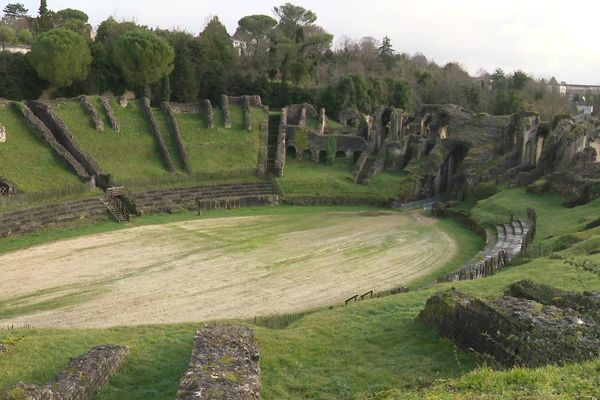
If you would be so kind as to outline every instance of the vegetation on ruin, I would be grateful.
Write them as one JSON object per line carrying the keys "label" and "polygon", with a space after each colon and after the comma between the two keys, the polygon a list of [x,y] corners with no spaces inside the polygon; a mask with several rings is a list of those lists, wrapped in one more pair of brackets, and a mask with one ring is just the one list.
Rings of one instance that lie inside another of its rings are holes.
{"label": "vegetation on ruin", "polygon": [[69,187],[84,186],[80,181],[54,153],[48,146],[35,136],[17,110],[9,105],[0,104],[0,120],[8,132],[9,139],[0,146],[0,176],[14,183],[19,191],[31,193],[38,193],[52,191],[58,191],[57,196],[68,194]]}

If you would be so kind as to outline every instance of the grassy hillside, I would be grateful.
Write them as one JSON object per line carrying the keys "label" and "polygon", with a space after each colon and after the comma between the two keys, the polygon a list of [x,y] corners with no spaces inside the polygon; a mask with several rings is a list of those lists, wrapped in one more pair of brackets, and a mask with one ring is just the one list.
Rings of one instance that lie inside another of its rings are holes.
{"label": "grassy hillside", "polygon": [[19,112],[12,107],[0,104],[0,123],[6,128],[7,136],[7,141],[0,144],[0,175],[14,183],[20,191],[28,193],[36,193],[64,189],[74,186],[84,186],[76,175],[68,169],[67,165],[54,154],[52,150],[32,133]]}
{"label": "grassy hillside", "polygon": [[203,114],[176,114],[176,119],[181,132],[183,142],[189,157],[192,170],[196,173],[205,174],[222,174],[227,175],[238,172],[236,175],[254,175],[257,167],[260,131],[261,124],[264,118],[262,110],[255,108],[251,109],[252,132],[243,130],[243,114],[240,106],[231,106],[232,129],[224,129],[222,111],[214,109],[215,129],[206,129],[207,124]]}
{"label": "grassy hillside", "polygon": [[[92,126],[89,119],[80,103],[75,101],[66,103],[54,107],[58,115],[65,121],[71,132],[81,144],[99,163],[104,173],[111,173],[116,180],[140,177],[157,177],[169,175],[168,171],[163,167],[156,144],[150,130],[149,125],[145,118],[143,108],[139,101],[131,101],[126,109],[121,107],[113,99],[112,104],[115,114],[121,125],[121,132],[115,132],[107,123],[103,132],[96,131]],[[97,107],[98,113],[103,114],[102,108]]]}

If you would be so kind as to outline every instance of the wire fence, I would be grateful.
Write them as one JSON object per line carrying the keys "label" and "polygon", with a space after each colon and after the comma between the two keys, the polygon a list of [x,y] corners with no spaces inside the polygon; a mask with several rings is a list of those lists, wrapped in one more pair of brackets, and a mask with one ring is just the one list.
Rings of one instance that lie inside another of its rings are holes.
{"label": "wire fence", "polygon": [[55,189],[37,193],[16,193],[0,196],[0,214],[5,209],[10,209],[20,207],[33,205],[72,196],[81,195],[88,193],[92,193],[95,191],[95,187],[90,184],[77,184],[79,185],[74,185],[62,187]]}

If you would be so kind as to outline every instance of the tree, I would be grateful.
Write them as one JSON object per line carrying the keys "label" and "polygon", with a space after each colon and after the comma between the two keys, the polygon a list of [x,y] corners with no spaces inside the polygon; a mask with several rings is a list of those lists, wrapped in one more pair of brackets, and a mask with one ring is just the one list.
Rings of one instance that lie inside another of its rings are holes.
{"label": "tree", "polygon": [[69,86],[75,82],[84,80],[87,77],[92,59],[87,43],[82,36],[68,30],[59,28],[51,30],[43,34],[33,43],[29,57],[29,61],[35,69],[39,77],[48,81],[52,85],[59,88]]}
{"label": "tree", "polygon": [[29,44],[31,41],[33,36],[30,30],[27,29],[23,29],[18,32],[18,42],[22,44]]}
{"label": "tree", "polygon": [[16,19],[23,18],[27,16],[28,11],[22,3],[10,3],[5,6],[3,10],[5,17],[10,17],[8,18]]}
{"label": "tree", "polygon": [[124,77],[129,84],[139,87],[146,86],[157,82],[172,71],[175,54],[173,49],[167,41],[154,33],[144,29],[136,29],[126,33],[114,43],[113,54],[112,53],[113,61],[120,69]]}
{"label": "tree", "polygon": [[37,25],[38,33],[47,32],[53,28],[53,21],[52,21],[54,13],[48,9],[46,0],[40,0],[40,6],[38,12]]}
{"label": "tree", "polygon": [[14,42],[16,38],[14,30],[8,26],[4,25],[3,25],[1,26],[0,27],[0,43],[2,47],[3,52],[6,48],[6,45]]}
{"label": "tree", "polygon": [[271,17],[266,15],[251,15],[243,18],[238,21],[238,27],[233,37],[240,42],[240,54],[242,61],[249,71],[255,71],[260,76],[264,75],[267,67],[268,59],[268,50],[270,46],[271,37],[273,33],[273,28],[277,25],[277,21]]}
{"label": "tree", "polygon": [[378,50],[378,54],[380,58],[388,70],[390,70],[394,63],[395,52],[392,46],[390,38],[386,35],[383,39],[381,46],[379,46]]}
{"label": "tree", "polygon": [[329,49],[334,36],[327,33],[321,28],[313,24],[317,18],[315,13],[287,2],[282,6],[273,9],[275,15],[279,18],[270,52],[273,60],[274,68],[280,71],[283,86],[286,86],[290,73],[297,84],[306,73],[310,71],[311,67],[317,65],[323,54],[323,49]]}
{"label": "tree", "polygon": [[235,50],[233,46],[233,42],[224,25],[219,21],[218,17],[213,17],[208,23],[200,35],[199,41],[204,55],[198,66],[199,78],[199,91],[203,96],[212,100],[217,100],[219,96],[227,91],[233,72],[234,62],[236,54]]}
{"label": "tree", "polygon": [[161,34],[168,39],[175,51],[174,68],[170,76],[171,97],[174,101],[183,102],[194,102],[198,100],[199,86],[199,68],[205,60],[203,48],[199,40],[190,34],[185,32],[176,31],[174,32],[162,32]]}

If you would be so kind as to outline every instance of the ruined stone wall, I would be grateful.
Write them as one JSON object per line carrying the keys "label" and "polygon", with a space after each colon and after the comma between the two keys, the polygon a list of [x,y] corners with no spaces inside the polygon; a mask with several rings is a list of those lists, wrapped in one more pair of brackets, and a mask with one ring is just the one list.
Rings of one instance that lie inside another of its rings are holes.
{"label": "ruined stone wall", "polygon": [[188,114],[192,114],[201,113],[203,110],[203,106],[199,103],[187,103],[169,102],[171,108],[174,113]]}
{"label": "ruined stone wall", "polygon": [[221,95],[221,106],[223,115],[223,119],[224,127],[227,129],[231,128],[232,125],[230,109],[229,98],[227,95]]}
{"label": "ruined stone wall", "polygon": [[100,96],[101,103],[103,107],[112,129],[118,132],[120,132],[120,125],[114,113],[114,111],[110,103],[109,99],[103,96],[101,98]]}
{"label": "ruined stone wall", "polygon": [[27,122],[33,133],[42,141],[48,144],[49,147],[82,179],[89,179],[90,175],[82,164],[66,149],[61,145],[43,122],[23,103],[14,103],[14,105],[21,113]]}
{"label": "ruined stone wall", "polygon": [[90,118],[91,123],[94,128],[98,131],[104,131],[104,123],[100,117],[95,107],[86,95],[80,95],[79,100],[86,113]]}
{"label": "ruined stone wall", "polygon": [[6,131],[5,127],[1,124],[0,125],[0,143],[5,143],[7,139]]}
{"label": "ruined stone wall", "polygon": [[268,112],[266,109],[263,122],[261,123],[259,143],[259,149],[257,167],[257,173],[259,177],[267,177],[268,161],[268,146],[269,124]]}
{"label": "ruined stone wall", "polygon": [[159,127],[154,117],[153,112],[151,108],[149,99],[145,97],[141,99],[145,114],[147,119],[150,125],[151,130],[154,136],[164,165],[170,173],[175,173],[176,171],[175,167],[172,161],[167,148],[164,141]]}
{"label": "ruined stone wall", "polygon": [[230,105],[242,106],[244,105],[246,101],[248,101],[250,107],[263,107],[261,99],[262,98],[258,95],[246,95],[244,96],[228,96],[228,101]]}
{"label": "ruined stone wall", "polygon": [[244,125],[244,129],[248,131],[252,131],[251,120],[251,111],[250,106],[251,108],[250,96],[243,96],[243,109]]}
{"label": "ruined stone wall", "polygon": [[203,104],[203,110],[206,118],[207,124],[207,128],[210,129],[214,128],[215,124],[214,119],[214,114],[212,106],[210,101],[209,100],[205,100]]}
{"label": "ruined stone wall", "polygon": [[88,352],[71,360],[68,364],[51,383],[44,386],[31,385],[20,383],[9,392],[11,398],[16,398],[30,400],[87,400],[92,398],[96,391],[105,385],[113,374],[118,370],[129,352],[127,347],[115,345],[101,345],[93,348]]}
{"label": "ruined stone wall", "polygon": [[183,164],[185,171],[189,174],[193,172],[189,163],[189,158],[183,143],[180,131],[172,109],[169,102],[163,102],[161,106],[167,117],[167,119],[171,133],[176,144],[177,151],[180,158]]}
{"label": "ruined stone wall", "polygon": [[249,206],[269,205],[278,203],[278,194],[274,187],[269,183],[249,184],[202,186],[197,187],[159,190],[140,193],[135,194],[137,209],[143,214],[152,214],[157,213],[216,208],[237,208]]}
{"label": "ruined stone wall", "polygon": [[177,400],[192,400],[200,398],[215,399],[256,400],[260,399],[260,371],[259,360],[260,354],[251,329],[243,326],[236,326],[211,324],[205,326],[197,332],[194,343],[188,369],[181,381],[177,393]]}
{"label": "ruined stone wall", "polygon": [[97,161],[88,153],[84,149],[77,140],[71,133],[67,126],[54,112],[51,106],[45,103],[37,102],[31,102],[29,105],[34,114],[47,126],[59,142],[63,146],[78,160],[80,164],[84,166],[89,176],[95,177],[97,182],[103,174]]}
{"label": "ruined stone wall", "polygon": [[278,134],[277,145],[277,149],[274,172],[275,176],[283,176],[286,158],[286,145],[287,141],[286,134],[286,128],[288,124],[288,108],[286,107],[282,109],[279,127]]}
{"label": "ruined stone wall", "polygon": [[83,222],[89,223],[91,222],[104,221],[110,219],[109,215],[105,206],[100,202],[100,198],[91,198],[73,202],[69,202],[38,207],[8,212],[0,214],[0,237],[29,233],[66,223]]}

